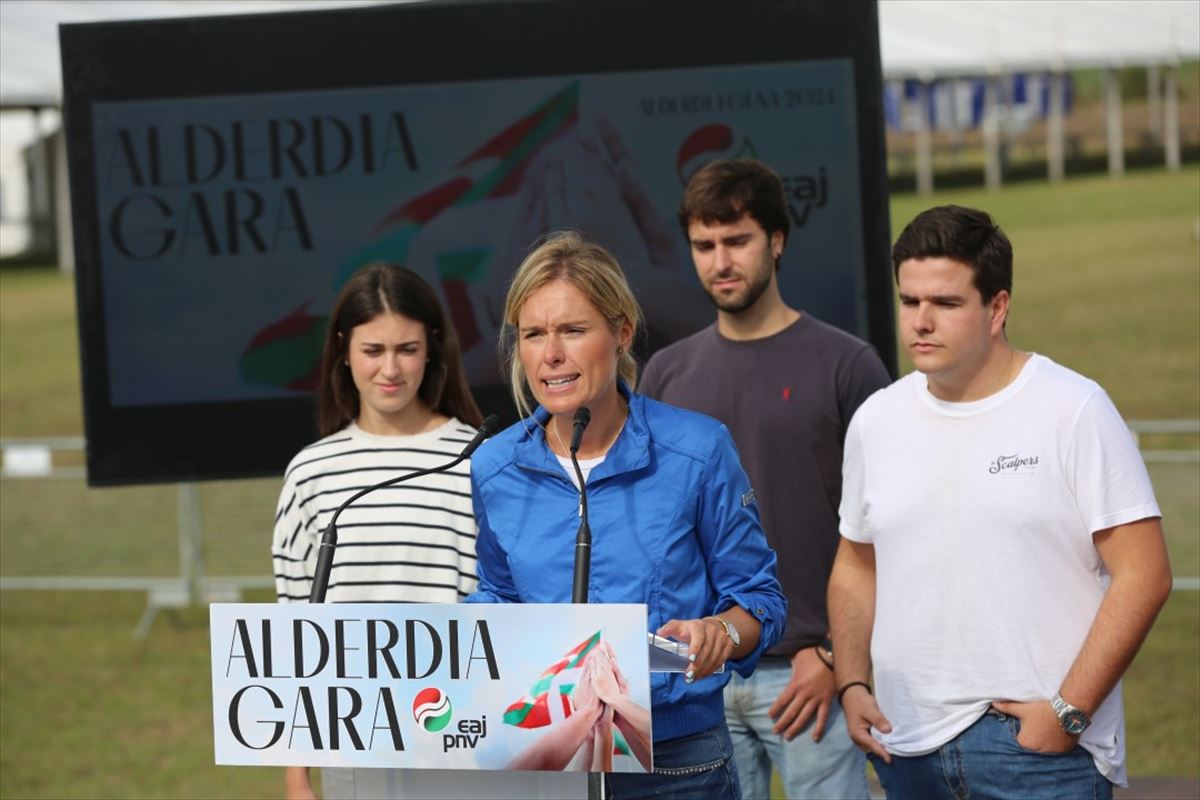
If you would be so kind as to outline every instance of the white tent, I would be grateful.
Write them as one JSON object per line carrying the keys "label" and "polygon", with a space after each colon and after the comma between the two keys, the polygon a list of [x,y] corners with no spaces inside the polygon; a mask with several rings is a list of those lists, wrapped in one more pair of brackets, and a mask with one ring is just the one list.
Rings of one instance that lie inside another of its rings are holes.
{"label": "white tent", "polygon": [[1167,65],[1200,57],[1200,3],[1195,0],[935,0],[883,0],[879,4],[881,52],[884,75],[889,78],[923,78],[969,76],[1007,72],[1158,64]]}
{"label": "white tent", "polygon": [[1119,176],[1124,171],[1121,101],[1116,68],[1136,65],[1165,70],[1165,90],[1151,101],[1161,107],[1163,143],[1167,168],[1179,168],[1180,152],[1176,80],[1177,64],[1200,57],[1200,3],[1195,0],[885,0],[879,3],[882,66],[885,79],[915,79],[926,83],[918,93],[911,117],[921,126],[916,133],[917,190],[927,194],[933,187],[932,146],[928,127],[931,80],[947,78],[989,76],[984,104],[985,180],[989,188],[1001,185],[1000,93],[998,76],[1019,72],[1049,73],[1050,109],[1047,127],[1047,167],[1050,180],[1059,180],[1064,176],[1063,73],[1069,69],[1107,67],[1107,132],[1109,173]]}

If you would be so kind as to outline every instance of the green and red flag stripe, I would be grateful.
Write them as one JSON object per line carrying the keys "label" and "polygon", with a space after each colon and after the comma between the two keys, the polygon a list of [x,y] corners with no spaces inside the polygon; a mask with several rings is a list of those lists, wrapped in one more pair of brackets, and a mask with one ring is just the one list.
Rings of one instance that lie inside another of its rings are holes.
{"label": "green and red flag stripe", "polygon": [[[527,729],[537,728],[550,724],[549,697],[555,678],[564,671],[578,668],[582,661],[600,642],[601,632],[597,632],[581,642],[544,670],[535,682],[526,696],[509,706],[503,714],[503,723]],[[569,698],[574,688],[574,684],[559,684],[558,690],[559,700],[562,704],[564,716],[569,716],[571,712]]]}
{"label": "green and red flag stripe", "polygon": [[[387,212],[370,233],[374,237],[341,266],[333,284],[339,288],[359,266],[378,260],[406,264],[410,245],[427,223],[449,208],[515,195],[536,154],[578,123],[580,83],[573,80],[489,139],[456,164],[451,174],[431,189],[409,199]],[[290,314],[265,326],[248,344],[239,361],[240,375],[245,382],[308,391],[317,384],[321,343],[326,317],[308,313],[306,304]],[[448,307],[464,352],[483,339],[467,289],[484,275],[491,252],[455,251],[451,247],[436,263]]]}

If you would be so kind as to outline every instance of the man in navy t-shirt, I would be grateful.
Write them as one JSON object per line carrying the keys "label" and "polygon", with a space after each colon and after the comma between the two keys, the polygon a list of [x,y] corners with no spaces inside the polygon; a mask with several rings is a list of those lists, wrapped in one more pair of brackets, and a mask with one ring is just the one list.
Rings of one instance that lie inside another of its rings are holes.
{"label": "man in navy t-shirt", "polygon": [[725,691],[726,714],[745,798],[769,797],[772,764],[780,771],[788,798],[867,798],[864,756],[849,739],[836,698],[825,598],[826,588],[837,547],[843,439],[854,411],[871,394],[891,381],[877,353],[868,344],[783,302],[776,274],[790,228],[782,181],[770,168],[753,160],[713,161],[695,173],[685,189],[679,215],[702,286],[718,310],[715,324],[656,353],[646,366],[638,388],[646,395],[715,417],[730,429],[755,492],[768,541],[778,555],[778,576],[790,603],[783,640],[763,657],[751,679],[735,676]]}

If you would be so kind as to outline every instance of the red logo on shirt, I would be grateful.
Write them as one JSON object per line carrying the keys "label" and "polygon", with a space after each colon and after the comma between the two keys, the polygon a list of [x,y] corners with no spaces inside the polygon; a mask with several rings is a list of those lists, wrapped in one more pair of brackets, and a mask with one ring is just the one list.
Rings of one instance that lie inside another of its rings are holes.
{"label": "red logo on shirt", "polygon": [[791,394],[791,388],[785,386],[782,390],[782,400],[786,401],[790,400]]}

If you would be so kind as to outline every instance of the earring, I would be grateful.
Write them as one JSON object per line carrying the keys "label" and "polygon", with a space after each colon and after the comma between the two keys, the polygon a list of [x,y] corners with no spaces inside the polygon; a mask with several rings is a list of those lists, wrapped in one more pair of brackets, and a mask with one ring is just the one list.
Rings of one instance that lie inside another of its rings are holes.
{"label": "earring", "polygon": [[618,356],[619,357],[623,355],[624,351],[622,347],[618,347],[616,352]]}

